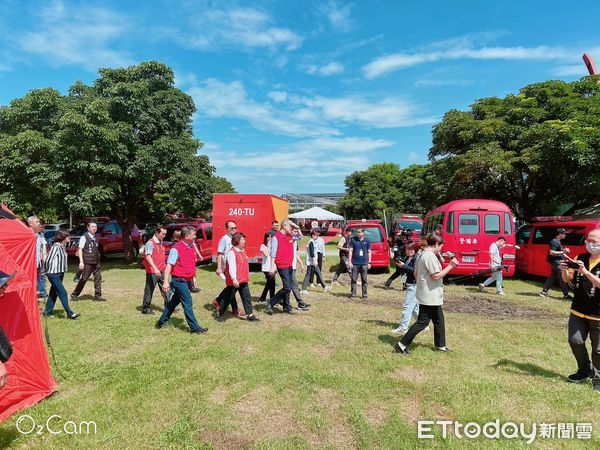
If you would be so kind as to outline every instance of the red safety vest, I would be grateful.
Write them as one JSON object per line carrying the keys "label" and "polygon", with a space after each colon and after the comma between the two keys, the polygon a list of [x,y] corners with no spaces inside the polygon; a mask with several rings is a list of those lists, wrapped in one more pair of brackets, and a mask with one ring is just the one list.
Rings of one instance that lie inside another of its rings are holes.
{"label": "red safety vest", "polygon": [[[239,283],[247,283],[249,280],[249,266],[248,259],[247,255],[245,251],[239,251],[234,247],[229,251],[235,254],[236,269],[237,275],[237,279]],[[227,286],[233,286],[233,281],[230,276],[229,267],[229,263],[227,263],[225,271],[226,283]]]}
{"label": "red safety vest", "polygon": [[293,237],[290,235],[284,234],[280,231],[275,234],[274,238],[277,240],[277,249],[276,254],[275,261],[277,268],[291,268],[293,263],[294,255],[294,244]]}
{"label": "red safety vest", "polygon": [[163,244],[160,240],[157,244],[153,236],[152,241],[154,245],[152,254],[147,255],[145,253],[143,262],[147,273],[152,274],[154,272],[150,264],[145,257],[149,256],[151,257],[155,265],[159,270],[160,272],[164,272],[166,265],[166,258]]}
{"label": "red safety vest", "polygon": [[176,245],[172,248],[177,250],[178,254],[177,260],[172,270],[172,276],[183,278],[190,281],[193,279],[196,273],[196,259],[193,244],[190,248],[182,239],[175,244]]}

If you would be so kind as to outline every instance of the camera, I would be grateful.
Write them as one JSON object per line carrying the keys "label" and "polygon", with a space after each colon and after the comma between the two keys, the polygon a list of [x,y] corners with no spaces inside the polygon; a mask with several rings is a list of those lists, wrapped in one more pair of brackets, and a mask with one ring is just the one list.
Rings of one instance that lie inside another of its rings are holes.
{"label": "camera", "polygon": [[568,268],[578,270],[580,266],[577,262],[573,261],[566,260],[564,262],[567,267]]}

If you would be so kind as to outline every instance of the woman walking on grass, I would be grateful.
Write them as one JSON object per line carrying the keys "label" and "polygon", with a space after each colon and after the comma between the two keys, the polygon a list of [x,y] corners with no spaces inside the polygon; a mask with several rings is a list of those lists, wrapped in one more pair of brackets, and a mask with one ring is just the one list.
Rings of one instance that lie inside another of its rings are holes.
{"label": "woman walking on grass", "polygon": [[427,237],[427,247],[419,258],[415,266],[416,282],[416,299],[419,306],[419,312],[417,320],[398,343],[394,347],[398,353],[409,354],[408,347],[416,336],[427,327],[431,320],[434,325],[434,340],[435,350],[445,352],[451,351],[446,347],[444,316],[442,306],[444,301],[443,278],[450,270],[458,265],[458,261],[454,257],[444,270],[438,258],[441,252],[444,241],[441,236],[432,234]]}
{"label": "woman walking on grass", "polygon": [[239,318],[246,319],[250,321],[258,320],[253,313],[249,283],[249,264],[247,255],[245,250],[246,244],[246,235],[237,231],[231,238],[232,249],[228,252],[225,270],[226,285],[234,288],[231,292],[230,297],[225,299],[221,302],[217,317],[217,320],[221,320],[231,301],[235,297],[236,291],[240,294],[245,312],[245,315],[238,315]]}
{"label": "woman walking on grass", "polygon": [[263,244],[261,245],[260,250],[262,258],[262,265],[261,270],[264,274],[266,283],[260,298],[261,303],[266,301],[267,292],[269,294],[269,298],[273,297],[275,293],[275,278],[270,272],[271,264],[270,258],[272,233],[265,233],[263,240]]}
{"label": "woman walking on grass", "polygon": [[68,231],[60,230],[55,234],[55,241],[45,261],[45,270],[51,285],[50,292],[48,296],[44,312],[44,316],[50,316],[54,308],[57,297],[58,297],[69,319],[76,319],[81,315],[72,311],[69,305],[67,292],[63,284],[64,275],[67,270],[67,254],[64,246],[69,242],[70,238]]}

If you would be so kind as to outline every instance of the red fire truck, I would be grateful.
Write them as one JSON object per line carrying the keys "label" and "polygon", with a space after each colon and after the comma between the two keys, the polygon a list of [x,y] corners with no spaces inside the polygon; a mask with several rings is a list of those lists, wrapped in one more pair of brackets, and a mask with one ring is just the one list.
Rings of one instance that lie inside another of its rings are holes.
{"label": "red fire truck", "polygon": [[237,231],[242,232],[246,235],[246,251],[250,263],[259,263],[263,260],[259,249],[263,242],[264,234],[270,230],[274,219],[280,222],[288,217],[288,201],[275,195],[269,194],[213,194],[213,205],[212,218],[214,238],[212,244],[213,261],[216,261],[218,243],[221,237],[226,233],[225,226],[226,221],[231,220],[235,221],[237,225]]}

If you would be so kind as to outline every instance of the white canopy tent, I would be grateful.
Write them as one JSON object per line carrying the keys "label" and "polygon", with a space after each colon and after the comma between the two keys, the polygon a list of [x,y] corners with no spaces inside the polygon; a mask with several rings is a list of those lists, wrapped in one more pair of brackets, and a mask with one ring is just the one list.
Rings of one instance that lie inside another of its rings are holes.
{"label": "white canopy tent", "polygon": [[344,217],[340,215],[330,212],[322,208],[318,207],[313,207],[306,210],[295,213],[289,215],[289,218],[294,219],[304,219],[322,221],[343,221]]}

